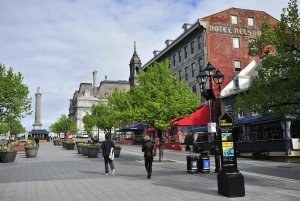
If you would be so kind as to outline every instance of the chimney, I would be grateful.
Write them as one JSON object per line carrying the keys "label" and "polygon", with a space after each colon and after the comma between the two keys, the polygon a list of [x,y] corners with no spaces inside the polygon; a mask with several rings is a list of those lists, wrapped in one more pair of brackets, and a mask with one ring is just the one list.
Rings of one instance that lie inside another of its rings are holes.
{"label": "chimney", "polygon": [[96,86],[97,78],[97,71],[95,71],[97,70],[93,71],[93,86],[95,87]]}
{"label": "chimney", "polygon": [[167,48],[170,44],[171,46],[171,43],[174,41],[169,39],[165,41],[166,46]]}
{"label": "chimney", "polygon": [[159,50],[155,50],[153,51],[154,57],[158,55],[161,51]]}
{"label": "chimney", "polygon": [[105,80],[107,80],[107,76],[105,74]]}
{"label": "chimney", "polygon": [[185,30],[183,31],[186,32],[192,25],[193,24],[186,23],[181,27]]}

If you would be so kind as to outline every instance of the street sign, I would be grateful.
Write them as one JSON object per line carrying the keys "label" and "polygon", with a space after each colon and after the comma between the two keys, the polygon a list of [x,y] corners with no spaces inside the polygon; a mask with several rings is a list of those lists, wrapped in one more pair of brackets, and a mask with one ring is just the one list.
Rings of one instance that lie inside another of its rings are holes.
{"label": "street sign", "polygon": [[232,117],[226,112],[224,113],[223,113],[219,119],[219,128],[222,129],[232,129],[234,126],[234,122]]}

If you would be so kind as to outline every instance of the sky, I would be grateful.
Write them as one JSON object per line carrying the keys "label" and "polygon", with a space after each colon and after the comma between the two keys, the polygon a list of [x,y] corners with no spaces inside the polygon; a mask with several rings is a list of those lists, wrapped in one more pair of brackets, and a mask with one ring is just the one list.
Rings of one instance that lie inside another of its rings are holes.
{"label": "sky", "polygon": [[187,23],[195,23],[198,19],[232,7],[255,10],[264,11],[279,20],[282,9],[288,7],[289,0],[152,0],[25,0],[0,0],[0,63],[4,64],[7,69],[12,66],[14,73],[21,72],[24,78],[23,83],[27,85],[30,91],[29,98],[32,98],[32,114],[22,119],[22,124],[28,132],[32,130],[35,119],[35,94],[39,86],[42,94],[41,99],[41,121],[43,129],[47,129],[63,114],[69,115],[69,100],[73,97],[75,90],[79,89],[80,83],[93,83],[93,70],[98,70],[97,87],[106,75],[108,80],[129,80],[129,63],[134,51],[134,41],[136,41],[136,49],[143,66],[153,57],[153,50],[161,50],[165,48],[165,40],[170,39],[175,39],[183,33],[182,24]]}

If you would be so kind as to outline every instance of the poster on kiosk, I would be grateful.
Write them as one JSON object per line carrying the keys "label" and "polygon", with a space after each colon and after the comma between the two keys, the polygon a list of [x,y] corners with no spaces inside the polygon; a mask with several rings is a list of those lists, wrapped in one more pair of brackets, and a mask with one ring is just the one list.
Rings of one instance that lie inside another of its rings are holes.
{"label": "poster on kiosk", "polygon": [[235,151],[235,145],[232,131],[233,125],[233,120],[229,114],[225,113],[220,117],[219,122],[219,134],[221,137],[221,141],[220,139],[221,147],[220,145],[221,151],[221,163],[222,169],[237,169],[237,165]]}

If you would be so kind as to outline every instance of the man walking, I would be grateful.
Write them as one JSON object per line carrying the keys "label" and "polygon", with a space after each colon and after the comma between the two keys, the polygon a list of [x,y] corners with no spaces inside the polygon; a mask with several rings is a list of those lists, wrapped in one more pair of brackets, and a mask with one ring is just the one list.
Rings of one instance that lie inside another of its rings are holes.
{"label": "man walking", "polygon": [[115,175],[115,171],[113,162],[109,157],[109,153],[110,155],[111,148],[115,148],[115,146],[114,142],[110,139],[109,140],[109,135],[107,134],[106,133],[105,138],[106,140],[102,143],[101,147],[104,159],[105,165],[105,173],[107,176],[109,171],[108,168],[108,162],[112,171],[112,175]]}

